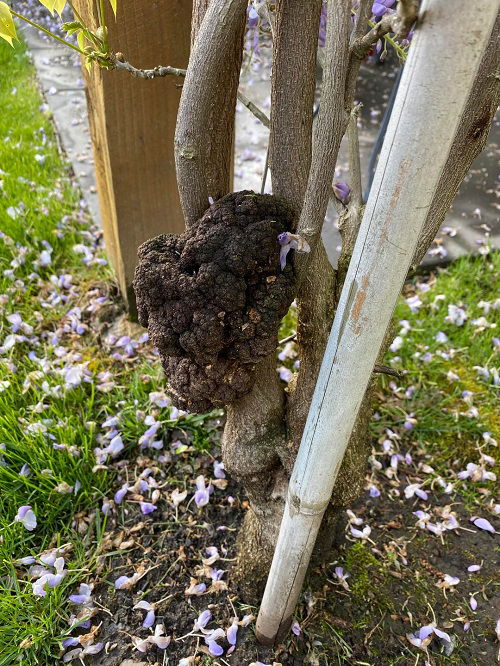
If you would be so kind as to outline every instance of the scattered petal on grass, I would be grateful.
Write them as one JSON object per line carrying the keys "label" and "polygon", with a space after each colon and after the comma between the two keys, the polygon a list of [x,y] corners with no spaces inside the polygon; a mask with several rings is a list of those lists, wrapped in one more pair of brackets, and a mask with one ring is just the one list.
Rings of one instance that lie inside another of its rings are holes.
{"label": "scattered petal on grass", "polygon": [[448,574],[445,574],[442,580],[437,583],[436,586],[441,588],[448,589],[457,585],[460,583],[460,579],[458,577],[454,577]]}
{"label": "scattered petal on grass", "polygon": [[495,529],[494,528],[488,520],[483,518],[473,518],[475,519],[471,519],[471,520],[475,526],[482,530],[487,531],[493,534],[495,533]]}
{"label": "scattered petal on grass", "polygon": [[205,484],[205,479],[203,475],[199,475],[195,481],[197,489],[194,496],[195,502],[198,507],[203,507],[209,503],[210,494],[209,487],[207,488]]}
{"label": "scattered petal on grass", "polygon": [[26,505],[20,507],[15,518],[15,522],[21,522],[25,528],[29,531],[33,531],[37,526],[37,522],[35,514],[32,509],[30,505]]}
{"label": "scattered petal on grass", "polygon": [[131,578],[124,575],[119,577],[115,582],[115,587],[117,590],[130,589],[134,586],[140,577],[140,574],[134,573]]}
{"label": "scattered petal on grass", "polygon": [[190,586],[185,590],[185,595],[190,596],[200,596],[206,592],[206,583],[198,583],[197,579],[192,578],[190,582]]}
{"label": "scattered petal on grass", "polygon": [[177,488],[172,491],[171,496],[171,500],[175,507],[179,506],[186,498],[187,496],[187,490],[180,492]]}
{"label": "scattered petal on grass", "polygon": [[425,651],[432,640],[432,635],[435,634],[440,638],[448,642],[452,642],[450,636],[445,632],[432,625],[427,625],[422,627],[416,632],[413,634],[407,634],[406,636],[409,642],[416,647]]}
{"label": "scattered petal on grass", "polygon": [[153,503],[141,501],[140,504],[141,512],[145,515],[147,515],[157,510],[157,505],[156,507]]}
{"label": "scattered petal on grass", "polygon": [[195,622],[194,627],[194,631],[197,631],[205,628],[212,616],[212,614],[210,610],[206,609],[199,615],[197,620]]}
{"label": "scattered petal on grass", "polygon": [[468,572],[476,572],[480,570],[481,569],[481,565],[473,564],[475,565],[470,565],[467,569]]}
{"label": "scattered petal on grass", "polygon": [[362,531],[352,527],[350,529],[351,534],[356,538],[358,538],[362,540],[364,540],[368,539],[371,533],[371,529],[369,526],[365,526]]}
{"label": "scattered petal on grass", "polygon": [[134,607],[134,609],[139,609],[146,610],[147,613],[142,625],[145,628],[149,628],[153,626],[155,622],[155,606],[144,600],[139,601]]}
{"label": "scattered petal on grass", "polygon": [[238,626],[237,620],[236,618],[227,630],[226,635],[227,639],[231,646],[232,645],[236,645]]}

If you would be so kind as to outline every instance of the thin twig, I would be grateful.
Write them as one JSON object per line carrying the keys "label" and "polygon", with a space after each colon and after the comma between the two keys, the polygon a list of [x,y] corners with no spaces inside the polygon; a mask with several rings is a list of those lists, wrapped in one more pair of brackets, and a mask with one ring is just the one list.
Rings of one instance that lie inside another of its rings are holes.
{"label": "thin twig", "polygon": [[397,19],[394,32],[395,32],[396,36],[403,39],[407,37],[413,24],[414,24],[418,16],[419,5],[418,0],[398,0],[397,11],[396,15]]}
{"label": "thin twig", "polygon": [[269,169],[269,143],[266,150],[266,155],[262,180],[260,193],[263,194],[265,193],[266,182]]}
{"label": "thin twig", "polygon": [[[400,371],[381,364],[375,364],[373,371],[375,373],[385,374],[399,378],[403,378],[403,373]],[[285,344],[296,340],[297,334],[295,333],[284,338],[278,342],[278,346],[281,346]]]}
{"label": "thin twig", "polygon": [[362,206],[362,192],[361,169],[358,129],[358,119],[361,106],[359,103],[352,109],[349,121],[347,133],[348,139],[349,165],[349,170],[351,185],[351,201],[355,206]]}
{"label": "thin twig", "polygon": [[65,40],[54,33],[37,24],[29,19],[19,14],[12,9],[10,9],[11,14],[15,17],[27,23],[38,30],[39,30],[48,36],[53,38],[64,45],[69,47],[81,54],[84,52],[78,47]]}
{"label": "thin twig", "polygon": [[368,55],[373,44],[386,35],[391,32],[395,33],[398,38],[406,38],[412,26],[417,19],[418,13],[418,2],[415,0],[399,0],[396,14],[385,14],[379,22],[375,23],[369,32],[354,41],[351,48],[351,53],[361,60]]}
{"label": "thin twig", "polygon": [[[149,69],[140,69],[135,67],[123,59],[121,54],[117,54],[113,62],[115,69],[126,71],[137,78],[150,79],[172,76],[185,77],[187,69],[176,68],[169,66],[159,66]],[[269,118],[250,100],[239,90],[237,94],[238,99],[265,127],[269,128],[270,124]]]}
{"label": "thin twig", "polygon": [[270,26],[271,34],[273,40],[275,39],[276,27],[276,16],[272,9],[271,9],[269,0],[268,0],[265,5],[265,9],[268,21]]}
{"label": "thin twig", "polygon": [[294,333],[286,337],[278,342],[278,346],[281,346],[287,343],[296,339],[296,333]]}
{"label": "thin twig", "polygon": [[136,77],[146,79],[150,79],[172,75],[181,77],[185,77],[186,73],[185,69],[176,68],[169,66],[160,66],[150,69],[138,69],[126,61],[121,58],[121,54],[117,54],[114,60],[114,68],[120,70],[124,70]]}
{"label": "thin twig", "polygon": [[258,118],[263,125],[268,128],[270,127],[270,121],[268,117],[252,102],[239,90],[237,94],[238,99],[254,116]]}
{"label": "thin twig", "polygon": [[365,32],[369,18],[370,18],[372,5],[372,0],[360,0],[359,6],[357,10],[356,15],[355,23],[351,36],[352,43],[363,36]]}
{"label": "thin twig", "polygon": [[402,378],[403,376],[402,372],[392,368],[379,364],[375,364],[373,372],[378,373],[385,374],[399,378]]}

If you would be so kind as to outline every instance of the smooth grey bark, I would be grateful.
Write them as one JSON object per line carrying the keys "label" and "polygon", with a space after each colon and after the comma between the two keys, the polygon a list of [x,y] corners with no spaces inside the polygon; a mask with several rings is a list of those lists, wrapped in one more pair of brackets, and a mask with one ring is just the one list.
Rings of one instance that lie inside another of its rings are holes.
{"label": "smooth grey bark", "polygon": [[205,12],[206,0],[198,0],[193,7],[196,22],[203,16],[198,30],[193,29],[194,39],[178,111],[175,139],[175,157],[178,185],[182,209],[187,227],[192,226],[209,206],[209,196],[217,200],[230,190],[231,167],[236,97],[242,58],[242,46],[247,6],[246,0],[212,0]]}

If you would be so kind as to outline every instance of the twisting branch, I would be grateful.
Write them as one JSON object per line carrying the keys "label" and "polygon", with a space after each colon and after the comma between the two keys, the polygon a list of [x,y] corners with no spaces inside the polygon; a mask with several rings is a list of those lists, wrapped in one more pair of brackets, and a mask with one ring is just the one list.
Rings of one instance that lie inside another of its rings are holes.
{"label": "twisting branch", "polygon": [[126,71],[135,77],[145,79],[151,79],[173,75],[174,76],[185,77],[186,73],[185,69],[176,68],[169,66],[159,66],[149,69],[139,69],[135,67],[128,62],[124,60],[122,54],[117,53],[113,61],[114,69]]}
{"label": "twisting branch", "polygon": [[360,0],[355,20],[355,24],[351,36],[351,41],[353,43],[364,35],[371,13],[372,4],[373,4],[372,0]]}
{"label": "twisting branch", "polygon": [[[115,69],[126,71],[137,78],[150,79],[172,76],[185,77],[187,69],[176,68],[169,66],[159,66],[149,69],[139,69],[135,67],[128,62],[124,60],[122,54],[117,53],[113,62]],[[237,96],[238,100],[268,129],[270,125],[270,120],[263,111],[259,108],[240,91],[238,89]]]}
{"label": "twisting branch", "polygon": [[395,33],[398,38],[406,38],[412,26],[417,19],[418,13],[418,2],[415,0],[399,0],[396,13],[384,15],[380,21],[374,25],[370,31],[353,42],[351,49],[352,54],[357,58],[361,60],[365,58],[369,53],[373,45],[380,39],[391,32]]}
{"label": "twisting branch", "polygon": [[271,127],[270,126],[270,120],[262,110],[260,109],[240,91],[238,91],[237,96],[238,100],[267,128]]}
{"label": "twisting branch", "polygon": [[[331,182],[342,137],[345,132],[349,115],[345,107],[345,92],[346,74],[349,57],[349,32],[351,8],[351,0],[330,0],[328,7],[328,19],[325,49],[325,64],[320,108],[314,134],[312,160],[304,203],[299,221],[298,232],[305,235],[313,251],[318,243],[331,190]],[[295,259],[300,279],[304,276],[309,263],[307,255],[297,255]]]}
{"label": "twisting branch", "polygon": [[[311,157],[311,145],[315,83],[315,68],[321,6],[321,0],[310,0],[307,4],[300,0],[277,0],[276,9],[275,38],[273,42],[273,65],[271,99],[271,127],[269,147],[269,160],[274,194],[285,199],[293,208],[298,220],[306,188]],[[297,34],[301,34],[301,39],[297,39]]]}
{"label": "twisting branch", "polygon": [[[385,374],[399,378],[403,377],[403,373],[400,371],[381,364],[375,364],[373,372],[376,373]],[[278,342],[278,346],[282,346],[289,342],[295,341],[297,337],[296,332],[284,338]]]}
{"label": "twisting branch", "polygon": [[349,169],[349,173],[351,184],[351,203],[358,207],[362,205],[362,191],[361,170],[358,127],[358,121],[361,104],[357,104],[352,110],[350,116],[347,133],[348,137]]}
{"label": "twisting branch", "polygon": [[347,132],[349,159],[349,170],[351,189],[351,198],[348,205],[339,216],[339,229],[342,239],[341,250],[338,262],[338,288],[341,288],[352,254],[360,226],[364,208],[362,197],[361,169],[360,160],[358,129],[357,124],[360,105],[354,107],[350,115]]}
{"label": "twisting branch", "polygon": [[398,0],[395,24],[394,25],[394,31],[397,37],[403,39],[407,37],[413,24],[414,24],[417,19],[419,7],[418,0]]}
{"label": "twisting branch", "polygon": [[180,101],[175,138],[175,158],[179,193],[186,226],[193,225],[206,209],[209,195],[216,199],[227,193],[230,187],[230,174],[234,120],[234,113],[242,54],[243,33],[246,20],[247,0],[212,0],[204,16],[193,46]]}

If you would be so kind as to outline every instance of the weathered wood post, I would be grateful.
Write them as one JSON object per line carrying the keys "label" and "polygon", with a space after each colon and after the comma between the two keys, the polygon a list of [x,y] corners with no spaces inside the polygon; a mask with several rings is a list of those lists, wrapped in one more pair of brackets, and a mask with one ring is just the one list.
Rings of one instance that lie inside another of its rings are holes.
{"label": "weathered wood post", "polygon": [[[92,66],[90,73],[84,70],[100,207],[106,247],[116,274],[121,291],[128,303],[132,317],[135,310],[135,301],[131,285],[137,256],[137,247],[144,241],[161,233],[181,233],[184,228],[177,187],[174,158],[174,133],[182,79],[171,77],[149,80],[135,78],[124,72],[102,70]],[[120,0],[116,22],[110,5],[106,2],[106,20],[111,48],[124,54],[129,62],[139,68],[149,68],[159,65],[170,65],[184,69],[189,59],[192,0],[155,0],[143,2]],[[97,26],[96,3],[92,0],[75,0],[75,7],[90,26]]]}
{"label": "weathered wood post", "polygon": [[328,504],[359,408],[411,261],[442,171],[450,152],[455,134],[499,8],[498,0],[482,0],[476,3],[458,0],[451,4],[435,0],[423,0],[419,23],[404,71],[368,201],[334,321],[290,483],[283,519],[271,569],[257,622],[257,636],[262,643],[272,644],[287,631],[298,599],[323,514]]}

